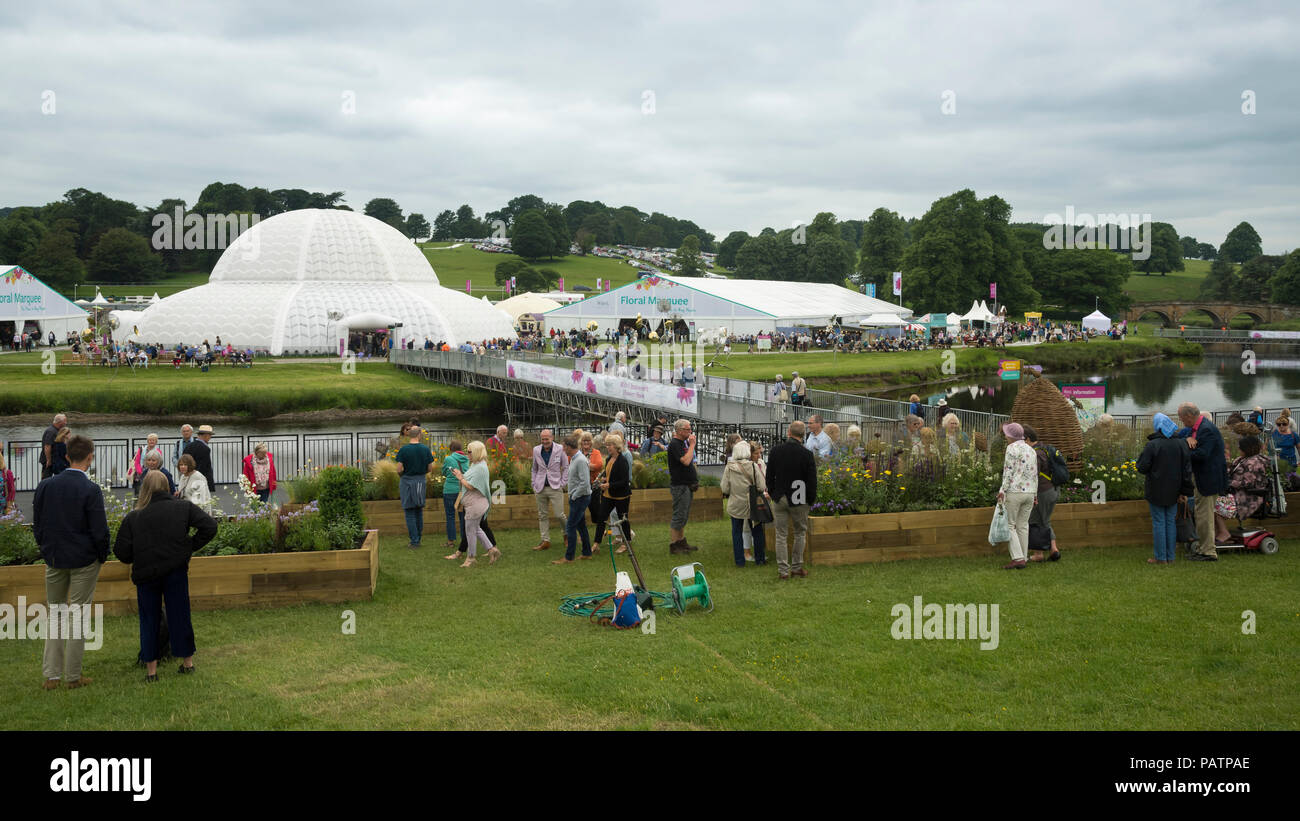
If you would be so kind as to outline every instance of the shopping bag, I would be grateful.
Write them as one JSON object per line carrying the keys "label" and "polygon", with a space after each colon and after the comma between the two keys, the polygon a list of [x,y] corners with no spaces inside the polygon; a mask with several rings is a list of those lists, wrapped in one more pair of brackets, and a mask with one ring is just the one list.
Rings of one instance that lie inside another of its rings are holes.
{"label": "shopping bag", "polygon": [[997,545],[1010,540],[1010,530],[1007,516],[1003,503],[997,503],[989,531],[988,538],[991,545]]}
{"label": "shopping bag", "polygon": [[1192,500],[1179,503],[1176,516],[1176,541],[1180,543],[1189,543],[1197,540],[1197,533]]}

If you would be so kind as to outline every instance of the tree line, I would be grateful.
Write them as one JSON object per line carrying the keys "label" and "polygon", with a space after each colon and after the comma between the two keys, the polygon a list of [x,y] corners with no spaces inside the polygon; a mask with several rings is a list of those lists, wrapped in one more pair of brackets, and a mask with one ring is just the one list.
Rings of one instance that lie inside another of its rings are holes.
{"label": "tree line", "polygon": [[[1215,260],[1202,295],[1249,301],[1275,300],[1300,305],[1300,250],[1284,256],[1262,256],[1260,236],[1246,221],[1234,228],[1219,247],[1179,234],[1170,223],[1154,222],[1148,227],[1111,224],[1092,227],[1010,222],[1011,206],[996,194],[981,199],[968,188],[935,201],[921,218],[906,218],[884,207],[878,208],[865,220],[839,220],[830,212],[818,213],[810,223],[779,231],[767,227],[755,236],[734,230],[719,243],[717,262],[739,278],[838,283],[863,289],[873,283],[880,298],[892,299],[892,272],[902,272],[903,303],[917,312],[937,310],[964,311],[973,300],[989,299],[990,283],[997,283],[997,299],[1019,312],[1047,307],[1067,312],[1092,311],[1095,306],[1114,316],[1132,304],[1124,289],[1131,275],[1155,276],[1185,270],[1184,258]],[[1069,242],[1052,244],[1051,237],[1069,237]]]}

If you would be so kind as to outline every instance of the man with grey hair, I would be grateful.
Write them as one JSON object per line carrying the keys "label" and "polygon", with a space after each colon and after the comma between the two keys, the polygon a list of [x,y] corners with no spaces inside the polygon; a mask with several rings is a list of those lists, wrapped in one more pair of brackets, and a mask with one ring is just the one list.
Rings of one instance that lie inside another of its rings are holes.
{"label": "man with grey hair", "polygon": [[693,494],[698,488],[698,477],[694,463],[696,448],[696,438],[690,420],[678,419],[674,424],[674,431],[667,450],[667,457],[673,506],[670,524],[670,554],[684,554],[697,549],[687,543],[684,532],[689,516]]}
{"label": "man with grey hair", "polygon": [[[817,470],[816,459],[811,450],[804,446],[805,424],[796,420],[788,426],[786,441],[773,447],[769,455],[765,477],[772,504],[775,528],[778,580],[788,580],[792,576],[806,577],[809,573],[803,566],[803,561],[810,508],[817,495]],[[793,551],[786,540],[793,529]]]}
{"label": "man with grey hair", "polygon": [[823,430],[823,417],[819,414],[813,414],[808,421],[808,434],[804,446],[818,458],[829,458],[832,446],[830,438]]}
{"label": "man with grey hair", "polygon": [[508,426],[502,424],[497,427],[493,436],[489,438],[485,444],[489,455],[498,455],[507,456],[511,452],[507,443],[510,433]]}
{"label": "man with grey hair", "polygon": [[1194,508],[1197,536],[1188,559],[1196,561],[1217,561],[1215,534],[1214,504],[1218,496],[1227,492],[1227,471],[1224,441],[1221,434],[1211,419],[1201,413],[1195,403],[1185,402],[1178,407],[1178,417],[1184,428],[1178,435],[1185,438],[1191,451],[1191,463],[1195,487]]}
{"label": "man with grey hair", "polygon": [[541,541],[533,550],[548,550],[551,546],[549,537],[550,519],[552,514],[563,522],[563,490],[566,486],[569,461],[562,448],[555,446],[551,429],[543,429],[540,434],[540,444],[533,448],[532,463],[532,484],[536,498]]}
{"label": "man with grey hair", "polygon": [[174,466],[178,464],[181,456],[184,454],[185,450],[194,438],[194,430],[191,424],[185,424],[181,426],[181,438],[176,442],[175,455],[171,462]]}
{"label": "man with grey hair", "polygon": [[608,429],[608,433],[615,433],[621,436],[626,440],[626,426],[627,416],[625,412],[620,411],[616,413],[614,421],[610,425]]}
{"label": "man with grey hair", "polygon": [[42,470],[41,475],[42,479],[50,478],[53,474],[53,449],[58,432],[67,425],[67,418],[65,414],[59,413],[53,417],[52,424],[44,430],[42,437],[42,448],[39,459]]}

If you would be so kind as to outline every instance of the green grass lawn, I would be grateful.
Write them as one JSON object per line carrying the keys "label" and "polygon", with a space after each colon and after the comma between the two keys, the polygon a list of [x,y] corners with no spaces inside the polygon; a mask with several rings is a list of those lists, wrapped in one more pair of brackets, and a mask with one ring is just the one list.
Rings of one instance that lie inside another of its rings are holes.
{"label": "green grass lawn", "polygon": [[1170,272],[1165,275],[1154,274],[1148,275],[1138,271],[1131,272],[1122,290],[1136,302],[1169,301],[1184,301],[1197,298],[1200,292],[1201,284],[1210,271],[1211,261],[1184,259],[1185,270]]}
{"label": "green grass lawn", "polygon": [[489,409],[495,399],[487,393],[429,382],[384,362],[357,363],[354,373],[345,374],[339,363],[260,363],[249,369],[215,365],[207,374],[196,368],[155,365],[146,370],[110,369],[99,366],[58,365],[55,374],[42,373],[39,354],[11,354],[0,357],[0,376],[6,389],[0,392],[0,413],[11,414],[57,410],[91,413],[146,413],[162,415],[185,412],[245,414],[260,418],[282,412],[345,408],[411,409],[443,406],[473,411]]}
{"label": "green grass lawn", "polygon": [[[475,297],[486,294],[490,299],[504,297],[504,290],[496,284],[494,274],[496,265],[505,260],[521,259],[514,255],[477,251],[468,243],[456,248],[447,248],[448,243],[431,243],[421,246],[443,286],[463,290],[466,279],[471,279]],[[570,255],[553,260],[540,260],[531,264],[538,268],[553,268],[565,281],[565,289],[572,291],[577,284],[595,289],[596,278],[613,280],[612,288],[637,280],[639,276],[636,268],[624,261],[599,257]]]}
{"label": "green grass lawn", "polygon": [[[209,273],[200,271],[171,274],[155,282],[121,285],[99,286],[101,293],[107,298],[122,298],[128,296],[142,295],[149,297],[156,292],[164,298],[186,289],[206,284],[209,280]],[[77,286],[75,297],[93,299],[96,287],[95,282]],[[69,289],[64,295],[70,299],[73,299],[73,292]]]}
{"label": "green grass lawn", "polygon": [[[1151,546],[1066,548],[1063,561],[1009,573],[999,569],[1006,557],[920,560],[835,568],[812,567],[809,578],[778,582],[774,566],[738,569],[730,562],[729,523],[719,521],[688,526],[717,600],[715,612],[660,613],[653,636],[595,626],[556,611],[563,595],[612,589],[609,556],[557,568],[548,563],[558,552],[531,552],[535,531],[503,531],[503,561],[465,571],[440,556],[437,515],[428,517],[425,548],[411,553],[397,533],[382,538],[379,583],[373,602],[195,613],[198,675],[181,678],[172,663],[160,665],[160,683],[147,686],[137,666],[138,622],[134,616],[109,617],[102,649],[86,653],[85,673],[96,681],[83,691],[41,691],[41,641],[0,641],[0,699],[4,729],[824,729],[1300,729],[1300,617],[1293,594],[1300,542],[1285,542],[1276,556],[1224,554],[1216,565],[1184,562],[1160,570],[1144,564]],[[984,652],[975,641],[894,640],[891,608],[920,594],[926,603],[998,604],[999,646]],[[664,525],[638,524],[639,557],[651,589],[666,589],[670,565]],[[1242,635],[1242,612],[1256,613],[1257,635]],[[355,611],[356,635],[341,633],[343,610]]]}

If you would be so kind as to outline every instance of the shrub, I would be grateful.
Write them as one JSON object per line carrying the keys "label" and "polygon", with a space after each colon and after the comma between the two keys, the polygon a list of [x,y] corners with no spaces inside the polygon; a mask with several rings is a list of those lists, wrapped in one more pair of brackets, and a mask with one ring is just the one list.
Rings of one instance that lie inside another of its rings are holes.
{"label": "shrub", "polygon": [[283,548],[288,551],[304,551],[325,550],[330,548],[330,544],[323,519],[319,513],[311,513],[301,517],[285,529]]}
{"label": "shrub", "polygon": [[316,499],[319,493],[320,481],[318,472],[303,473],[297,477],[284,481],[288,491],[290,502],[298,504],[304,504]]}
{"label": "shrub", "polygon": [[35,563],[40,557],[39,549],[31,529],[27,526],[20,511],[16,510],[10,514],[0,518],[0,566]]}
{"label": "shrub", "polygon": [[353,521],[359,529],[364,525],[364,515],[361,505],[363,485],[361,472],[358,468],[339,466],[332,466],[320,471],[320,488],[318,497],[320,513],[327,525],[343,520]]}
{"label": "shrub", "polygon": [[384,499],[394,499],[399,497],[399,485],[401,476],[400,465],[394,461],[383,459],[374,462],[370,468],[371,482],[367,483],[366,494],[367,498]]}
{"label": "shrub", "polygon": [[330,549],[338,550],[353,549],[362,535],[362,529],[349,520],[342,520],[323,527]]}

